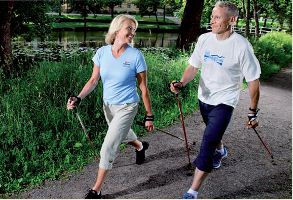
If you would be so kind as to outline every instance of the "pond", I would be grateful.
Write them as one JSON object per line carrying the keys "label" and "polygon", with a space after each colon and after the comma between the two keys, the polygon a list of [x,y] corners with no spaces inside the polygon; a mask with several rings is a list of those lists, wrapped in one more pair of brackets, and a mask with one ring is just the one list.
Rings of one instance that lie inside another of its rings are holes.
{"label": "pond", "polygon": [[[76,31],[63,31],[61,32],[56,32],[48,37],[50,41],[41,42],[39,38],[34,38],[31,42],[27,42],[22,39],[17,39],[13,41],[13,52],[14,58],[20,62],[33,62],[42,60],[46,60],[55,61],[60,60],[62,55],[69,57],[77,53],[89,50],[94,50],[99,47],[105,45],[104,39],[105,39],[106,32],[102,31],[91,31],[87,32],[85,36],[83,31],[78,32]],[[163,33],[141,32],[137,32],[134,38],[134,46],[138,48],[149,47],[172,47],[176,46],[176,42],[178,35],[177,33]],[[84,37],[86,42],[84,42]]]}
{"label": "pond", "polygon": [[[44,43],[54,43],[58,44],[62,46],[66,49],[69,46],[84,46],[99,47],[105,45],[105,36],[107,32],[103,31],[87,31],[85,35],[83,31],[62,31],[60,32],[55,32],[47,38],[51,40]],[[137,32],[134,38],[134,42],[136,47],[172,47],[176,46],[176,41],[179,33],[154,33],[150,32]],[[42,42],[38,38],[34,38],[32,42],[27,42],[25,46],[29,46],[34,49],[38,49]],[[26,43],[23,41],[15,41],[23,44]]]}
{"label": "pond", "polygon": [[[134,38],[135,45],[143,47],[171,47],[176,45],[176,42],[178,35],[177,33],[163,33],[141,32],[137,32],[135,37]],[[81,42],[85,41],[90,42],[94,42],[98,44],[98,46],[105,45],[104,41],[106,33],[107,32],[101,31],[90,31],[86,32],[86,36],[83,31],[64,31],[57,33],[53,34],[54,40],[62,43],[75,42]]]}

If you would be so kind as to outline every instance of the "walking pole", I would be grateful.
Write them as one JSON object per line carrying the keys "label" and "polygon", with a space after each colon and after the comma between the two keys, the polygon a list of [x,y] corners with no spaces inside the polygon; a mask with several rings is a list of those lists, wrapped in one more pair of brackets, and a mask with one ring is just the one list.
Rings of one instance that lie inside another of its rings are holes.
{"label": "walking pole", "polygon": [[180,117],[182,125],[183,133],[184,133],[185,145],[188,158],[188,162],[189,162],[188,166],[191,167],[191,163],[190,158],[189,148],[188,144],[186,131],[184,121],[183,112],[182,114],[182,109],[180,101],[178,94],[175,94],[177,101],[180,113]]}
{"label": "walking pole", "polygon": [[258,137],[265,148],[271,157],[273,159],[274,159],[273,155],[271,151],[268,147],[264,142],[254,127],[253,129],[254,131]]}
{"label": "walking pole", "polygon": [[[171,134],[171,133],[164,130],[160,129],[156,127],[155,126],[155,130],[157,130],[171,136],[178,139],[182,141],[186,141],[184,139],[173,134]],[[142,126],[144,126],[144,123],[142,122],[136,121],[136,124]],[[189,145],[192,145],[190,142]]]}
{"label": "walking pole", "polygon": [[87,132],[84,124],[77,110],[77,108],[75,108],[73,109],[79,121],[85,135],[88,140],[93,151],[95,155],[95,159],[98,159],[99,157],[96,152],[93,144],[92,141],[91,141],[89,136]]}

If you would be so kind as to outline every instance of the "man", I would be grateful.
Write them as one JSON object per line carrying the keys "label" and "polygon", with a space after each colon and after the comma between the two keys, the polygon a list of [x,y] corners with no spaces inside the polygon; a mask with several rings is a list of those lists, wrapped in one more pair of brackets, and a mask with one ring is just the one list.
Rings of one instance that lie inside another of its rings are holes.
{"label": "man", "polygon": [[189,64],[185,70],[180,82],[172,83],[170,86],[171,92],[178,93],[180,88],[185,86],[189,82],[193,80],[199,69],[201,70],[198,92],[199,105],[201,114],[206,125],[204,132],[199,154],[193,163],[196,167],[193,181],[190,189],[183,196],[184,199],[196,199],[200,188],[207,175],[214,169],[220,167],[222,158],[226,157],[228,153],[221,140],[224,133],[230,121],[233,111],[239,99],[243,77],[248,82],[248,86],[250,98],[250,104],[248,107],[248,118],[247,127],[249,128],[258,126],[257,115],[258,111],[259,89],[260,66],[258,61],[253,52],[251,44],[243,37],[232,30],[238,16],[238,8],[233,4],[226,1],[218,1],[215,5],[212,12],[211,21],[212,32],[207,33],[200,36],[193,53],[189,60]]}

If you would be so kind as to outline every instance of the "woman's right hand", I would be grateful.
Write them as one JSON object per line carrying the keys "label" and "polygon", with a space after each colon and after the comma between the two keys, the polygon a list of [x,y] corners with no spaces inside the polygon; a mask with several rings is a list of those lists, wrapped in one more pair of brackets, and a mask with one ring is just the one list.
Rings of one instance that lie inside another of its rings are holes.
{"label": "woman's right hand", "polygon": [[81,98],[77,96],[73,96],[69,97],[69,98],[67,102],[67,109],[69,110],[73,109],[79,105],[81,101]]}

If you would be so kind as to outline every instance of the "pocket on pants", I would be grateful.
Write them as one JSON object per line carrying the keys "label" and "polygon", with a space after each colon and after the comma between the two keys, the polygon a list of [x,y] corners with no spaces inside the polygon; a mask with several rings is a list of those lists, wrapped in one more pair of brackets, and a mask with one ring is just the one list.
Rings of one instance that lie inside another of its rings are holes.
{"label": "pocket on pants", "polygon": [[124,110],[129,111],[133,111],[138,108],[138,103],[137,102],[135,103],[126,103],[124,109]]}

